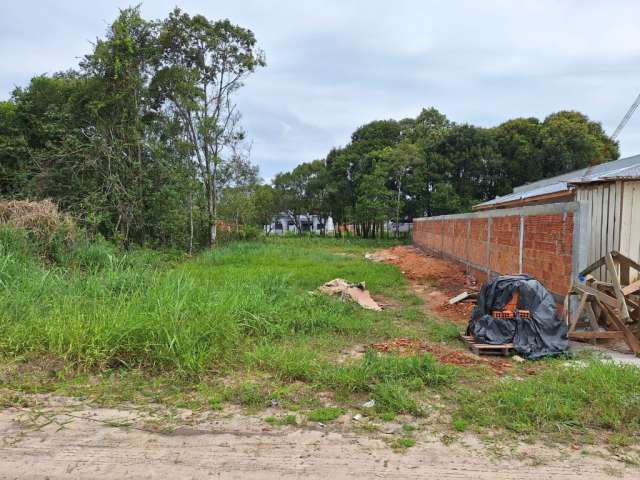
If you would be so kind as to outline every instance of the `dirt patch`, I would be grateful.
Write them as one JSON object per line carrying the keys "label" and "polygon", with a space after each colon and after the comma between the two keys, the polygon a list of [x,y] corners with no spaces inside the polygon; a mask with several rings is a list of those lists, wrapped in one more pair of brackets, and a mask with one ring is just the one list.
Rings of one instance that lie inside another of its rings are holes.
{"label": "dirt patch", "polygon": [[448,304],[449,299],[465,290],[473,291],[478,289],[477,280],[472,276],[467,274],[462,266],[442,258],[428,255],[412,246],[398,246],[388,249],[366,254],[365,259],[388,263],[398,266],[403,274],[411,283],[416,294],[424,300],[429,310],[441,316],[453,321],[466,324],[473,309],[473,305],[468,303]]}
{"label": "dirt patch", "polygon": [[393,353],[397,353],[401,355],[414,355],[422,353],[430,353],[441,363],[454,365],[462,367],[469,367],[481,365],[486,365],[498,375],[503,375],[513,367],[512,362],[504,360],[479,357],[470,353],[424,342],[405,338],[398,338],[391,341],[373,344],[372,348],[382,352]]}

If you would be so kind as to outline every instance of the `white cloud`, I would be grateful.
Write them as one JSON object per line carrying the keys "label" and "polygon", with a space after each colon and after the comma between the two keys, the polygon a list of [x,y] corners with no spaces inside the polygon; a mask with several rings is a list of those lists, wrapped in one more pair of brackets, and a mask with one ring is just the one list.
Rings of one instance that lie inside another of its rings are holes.
{"label": "white cloud", "polygon": [[[247,80],[239,98],[244,124],[253,143],[252,154],[266,179],[301,162],[323,157],[333,145],[345,144],[354,128],[376,118],[399,118],[416,115],[422,107],[434,105],[455,121],[491,126],[514,116],[543,116],[561,109],[576,109],[601,122],[610,134],[640,90],[640,33],[635,24],[640,12],[640,3],[633,1],[606,2],[581,0],[518,2],[499,0],[442,2],[413,0],[379,1],[223,1],[194,0],[178,2],[183,10],[213,18],[225,17],[254,31],[267,56],[268,66]],[[102,35],[107,25],[128,2],[106,1],[88,3],[79,0],[47,1],[26,0],[5,4],[0,19],[0,97],[6,97],[14,86],[25,84],[32,75],[75,67],[79,58],[90,50],[90,41]],[[640,115],[630,121],[620,138],[623,156],[640,153]],[[142,4],[143,14],[149,18],[164,17],[177,1],[149,0]]]}

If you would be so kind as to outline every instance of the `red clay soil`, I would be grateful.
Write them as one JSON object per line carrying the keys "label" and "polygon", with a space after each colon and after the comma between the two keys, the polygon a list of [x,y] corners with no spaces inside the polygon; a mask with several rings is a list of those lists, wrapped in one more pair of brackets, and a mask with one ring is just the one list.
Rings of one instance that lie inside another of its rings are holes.
{"label": "red clay soil", "polygon": [[508,371],[512,366],[510,362],[505,360],[482,358],[460,350],[453,350],[437,345],[433,345],[417,340],[413,340],[406,338],[398,338],[391,341],[374,344],[371,347],[381,352],[392,353],[397,353],[401,355],[413,355],[421,353],[430,353],[441,363],[449,364],[464,367],[468,367],[480,365],[486,365],[490,368],[498,375],[502,375]]}
{"label": "red clay soil", "polygon": [[[458,264],[438,257],[428,255],[412,246],[399,246],[366,255],[368,259],[397,265],[413,286],[415,291],[426,303],[428,308],[439,316],[463,325],[467,324],[474,306],[468,303],[447,304],[450,298],[464,291],[476,291],[478,287],[474,278],[466,274],[464,268]],[[391,341],[371,345],[377,351],[397,353],[401,355],[413,355],[427,352],[432,354],[439,362],[464,367],[486,365],[499,375],[503,375],[512,367],[512,363],[506,360],[480,357],[469,352],[405,338],[398,338]]]}
{"label": "red clay soil", "polygon": [[397,265],[408,280],[415,285],[428,285],[436,287],[426,295],[420,295],[427,303],[432,310],[442,316],[460,323],[467,323],[474,306],[468,303],[459,303],[452,305],[448,305],[448,299],[466,290],[473,291],[478,289],[475,279],[465,273],[464,267],[458,264],[439,257],[431,256],[411,246],[397,246],[386,250],[378,251],[373,254],[367,255],[369,259]]}

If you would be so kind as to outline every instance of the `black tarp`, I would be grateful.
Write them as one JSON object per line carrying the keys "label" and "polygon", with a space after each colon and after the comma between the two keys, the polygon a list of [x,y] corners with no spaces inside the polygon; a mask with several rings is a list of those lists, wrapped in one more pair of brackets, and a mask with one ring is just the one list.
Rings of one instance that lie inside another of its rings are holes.
{"label": "black tarp", "polygon": [[[483,285],[467,329],[467,335],[473,335],[479,343],[495,344],[512,343],[519,355],[529,359],[535,359],[545,356],[562,354],[568,350],[567,327],[558,314],[554,298],[539,281],[528,275],[509,275],[496,277]],[[530,318],[521,318],[517,313],[514,319],[497,319],[491,316],[492,311],[503,309],[517,290],[519,294],[517,309],[530,311]]]}

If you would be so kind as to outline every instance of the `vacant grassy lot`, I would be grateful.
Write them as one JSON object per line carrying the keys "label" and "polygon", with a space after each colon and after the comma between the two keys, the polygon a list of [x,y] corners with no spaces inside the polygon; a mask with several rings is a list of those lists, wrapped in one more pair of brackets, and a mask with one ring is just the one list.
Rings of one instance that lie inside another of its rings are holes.
{"label": "vacant grassy lot", "polygon": [[[271,425],[296,425],[303,421],[328,423],[346,413],[364,413],[371,423],[359,423],[361,428],[375,430],[377,421],[389,421],[399,414],[408,415],[410,422],[429,417],[419,425],[445,429],[452,435],[465,430],[494,431],[535,437],[542,434],[561,440],[597,441],[605,437],[614,447],[640,443],[640,374],[636,368],[615,366],[590,359],[578,364],[561,359],[514,365],[508,375],[499,377],[486,367],[460,368],[440,364],[429,354],[403,356],[380,354],[366,348],[377,341],[406,337],[457,346],[458,327],[429,316],[396,267],[363,260],[365,251],[390,245],[382,242],[312,238],[284,238],[232,244],[189,259],[173,254],[143,250],[121,253],[104,241],[79,246],[55,263],[38,258],[25,235],[0,230],[0,399],[4,405],[29,402],[28,393],[46,392],[83,397],[100,404],[134,403],[186,407],[199,412],[219,410],[232,403],[256,412],[275,405],[280,410],[264,419]],[[336,277],[366,282],[370,291],[392,307],[380,312],[365,311],[356,305],[317,293],[316,287]],[[399,446],[406,448],[414,444],[415,423],[407,423]],[[374,407],[361,407],[368,400],[374,400]]]}

